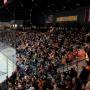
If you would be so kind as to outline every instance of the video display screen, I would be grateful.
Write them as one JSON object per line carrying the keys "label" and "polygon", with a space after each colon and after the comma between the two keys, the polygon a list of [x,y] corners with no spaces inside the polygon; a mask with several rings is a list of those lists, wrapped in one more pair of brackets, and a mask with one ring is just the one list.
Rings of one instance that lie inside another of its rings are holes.
{"label": "video display screen", "polygon": [[77,21],[77,16],[66,16],[64,17],[57,17],[56,20],[57,22],[68,21]]}

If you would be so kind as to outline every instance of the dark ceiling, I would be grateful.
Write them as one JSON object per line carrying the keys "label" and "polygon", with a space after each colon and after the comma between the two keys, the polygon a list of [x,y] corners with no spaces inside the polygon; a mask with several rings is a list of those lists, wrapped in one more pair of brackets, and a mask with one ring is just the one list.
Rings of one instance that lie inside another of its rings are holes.
{"label": "dark ceiling", "polygon": [[50,13],[57,13],[63,11],[75,9],[79,7],[88,6],[90,5],[90,0],[11,0],[14,2],[11,2],[6,6],[1,9],[0,12],[8,12],[9,14],[9,16],[14,17],[16,19],[24,19],[24,20],[32,18],[33,19],[34,17],[34,19],[38,17],[39,16],[44,15]]}
{"label": "dark ceiling", "polygon": [[59,12],[67,10],[71,10],[79,7],[86,6],[90,5],[90,0],[17,0],[15,1],[15,5],[16,17],[17,17],[21,18],[21,16],[25,16],[23,18],[30,18],[30,12],[32,16],[39,14],[45,14],[53,12]]}

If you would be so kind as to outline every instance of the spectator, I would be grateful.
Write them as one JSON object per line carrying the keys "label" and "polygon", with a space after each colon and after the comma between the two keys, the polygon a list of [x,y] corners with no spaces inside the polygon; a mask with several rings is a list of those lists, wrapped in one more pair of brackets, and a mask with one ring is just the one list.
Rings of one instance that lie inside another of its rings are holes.
{"label": "spectator", "polygon": [[89,75],[86,85],[86,90],[90,90],[90,75]]}
{"label": "spectator", "polygon": [[[0,36],[1,36],[0,40],[5,40],[5,42],[9,42],[11,46],[16,47],[16,54],[17,64],[16,62],[17,67],[16,72],[12,74],[12,75],[7,81],[9,85],[9,88],[7,89],[14,90],[54,90],[58,90],[56,89],[63,90],[72,90],[73,88],[76,90],[81,90],[81,88],[84,82],[84,86],[86,84],[87,89],[89,85],[89,80],[87,81],[87,80],[89,73],[84,67],[80,74],[79,78],[75,78],[77,77],[77,70],[76,72],[75,68],[71,68],[70,73],[69,72],[69,71],[62,73],[60,73],[60,69],[62,66],[62,57],[66,57],[64,58],[67,59],[66,56],[68,55],[70,60],[69,61],[70,63],[74,61],[75,61],[78,51],[77,45],[81,47],[84,46],[85,37],[86,31],[81,29],[81,31],[79,28],[71,30],[63,30],[64,31],[57,29],[53,28],[53,30],[51,31],[44,32],[44,33],[36,31],[24,32],[16,31],[16,38],[13,37],[14,34],[10,33],[6,33],[6,34],[0,32]],[[75,79],[73,82],[73,78]],[[59,70],[59,74],[58,72]],[[87,84],[85,83],[87,82]],[[77,50],[74,50],[75,49]],[[81,82],[83,83],[80,83]]]}
{"label": "spectator", "polygon": [[82,84],[86,84],[88,77],[89,73],[83,65],[83,68],[80,74],[80,77]]}

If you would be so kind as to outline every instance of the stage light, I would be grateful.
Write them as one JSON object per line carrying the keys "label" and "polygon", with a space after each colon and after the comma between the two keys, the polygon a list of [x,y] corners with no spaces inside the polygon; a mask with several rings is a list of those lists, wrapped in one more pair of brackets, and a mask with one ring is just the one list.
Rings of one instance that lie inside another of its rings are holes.
{"label": "stage light", "polygon": [[4,0],[4,5],[6,5],[8,1],[9,0]]}

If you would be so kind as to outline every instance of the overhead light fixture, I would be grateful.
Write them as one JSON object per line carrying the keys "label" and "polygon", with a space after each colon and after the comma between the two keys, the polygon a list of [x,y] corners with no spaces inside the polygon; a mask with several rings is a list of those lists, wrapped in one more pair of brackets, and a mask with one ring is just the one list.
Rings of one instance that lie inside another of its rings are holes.
{"label": "overhead light fixture", "polygon": [[35,3],[35,6],[37,6],[37,3]]}
{"label": "overhead light fixture", "polygon": [[67,7],[64,6],[63,8],[65,9]]}
{"label": "overhead light fixture", "polygon": [[54,6],[56,4],[50,4]]}
{"label": "overhead light fixture", "polygon": [[50,7],[49,4],[48,7]]}
{"label": "overhead light fixture", "polygon": [[63,6],[65,7],[62,7],[62,11],[63,10],[67,7]]}
{"label": "overhead light fixture", "polygon": [[70,0],[67,0],[68,3]]}
{"label": "overhead light fixture", "polygon": [[29,11],[32,12],[32,10]]}
{"label": "overhead light fixture", "polygon": [[6,5],[8,1],[9,0],[4,0],[4,5]]}
{"label": "overhead light fixture", "polygon": [[75,5],[79,6],[81,4],[78,3]]}

